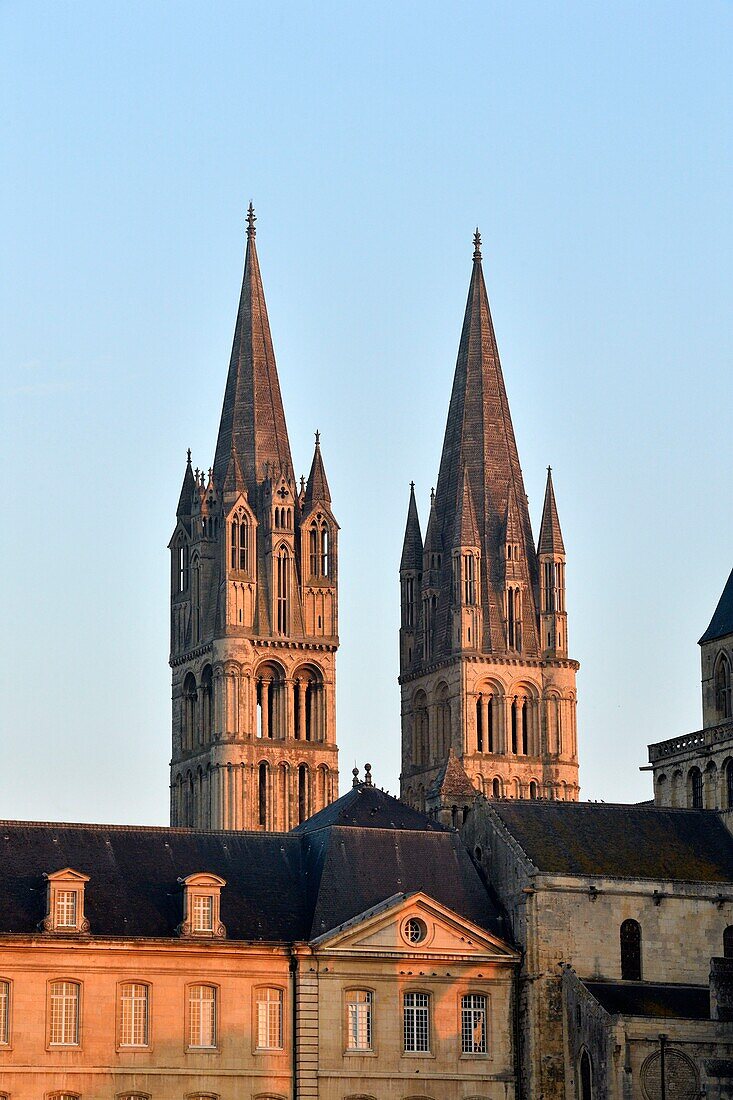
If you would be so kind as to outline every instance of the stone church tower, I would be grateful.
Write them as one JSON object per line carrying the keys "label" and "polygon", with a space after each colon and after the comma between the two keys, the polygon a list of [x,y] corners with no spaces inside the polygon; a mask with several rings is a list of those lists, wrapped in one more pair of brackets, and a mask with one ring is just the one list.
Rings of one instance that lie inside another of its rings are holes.
{"label": "stone church tower", "polygon": [[400,669],[402,712],[402,798],[413,805],[443,814],[460,789],[456,774],[460,764],[472,786],[489,797],[577,799],[579,790],[576,727],[576,661],[569,659],[565,599],[565,552],[549,469],[539,539],[535,549],[520,465],[481,265],[480,236],[476,231],[472,276],[459,348],[437,486],[432,498],[424,544],[412,486],[400,569],[401,589]]}
{"label": "stone church tower", "polygon": [[335,658],[338,645],[337,611],[338,535],[318,437],[308,480],[296,484],[255,242],[255,216],[250,204],[244,275],[213,467],[207,475],[192,469],[189,452],[171,545],[171,636],[172,702],[171,824],[198,828],[288,830],[335,799],[339,795],[335,719]]}

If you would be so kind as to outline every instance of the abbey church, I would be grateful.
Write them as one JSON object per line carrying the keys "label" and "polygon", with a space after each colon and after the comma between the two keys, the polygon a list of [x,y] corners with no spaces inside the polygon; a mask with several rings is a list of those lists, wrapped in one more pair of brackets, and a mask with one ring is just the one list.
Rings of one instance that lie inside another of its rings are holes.
{"label": "abbey church", "polygon": [[423,532],[412,487],[399,569],[400,799],[381,791],[379,762],[356,770],[339,798],[336,683],[339,530],[317,432],[308,477],[297,478],[290,448],[250,204],[243,279],[213,463],[197,469],[188,453],[170,544],[170,665],[172,673],[170,828],[3,821],[0,838],[0,1100],[700,1100],[733,1100],[733,572],[702,638],[702,728],[648,747],[654,797],[637,805],[580,802],[576,677],[565,607],[565,548],[550,469],[537,538],[533,533],[476,232],[466,309],[461,330],[440,465]]}

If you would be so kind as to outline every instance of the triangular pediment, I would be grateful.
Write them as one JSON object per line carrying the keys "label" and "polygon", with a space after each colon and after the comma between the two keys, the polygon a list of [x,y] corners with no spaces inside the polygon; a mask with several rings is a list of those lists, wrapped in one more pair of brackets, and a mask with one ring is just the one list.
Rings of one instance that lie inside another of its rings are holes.
{"label": "triangular pediment", "polygon": [[423,893],[397,894],[340,926],[316,938],[312,943],[338,953],[379,954],[383,956],[490,958],[500,961],[513,961],[519,957],[511,946]]}

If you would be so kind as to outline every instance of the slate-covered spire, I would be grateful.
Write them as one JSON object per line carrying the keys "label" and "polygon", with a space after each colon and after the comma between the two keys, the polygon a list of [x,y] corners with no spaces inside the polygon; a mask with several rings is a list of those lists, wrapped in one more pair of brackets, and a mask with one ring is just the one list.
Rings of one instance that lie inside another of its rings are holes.
{"label": "slate-covered spire", "polygon": [[481,543],[468,473],[464,466],[462,481],[457,500],[455,522],[452,543],[453,547],[480,547]]}
{"label": "slate-covered spire", "polygon": [[559,520],[553,487],[551,467],[548,466],[546,488],[537,552],[540,555],[565,554],[565,550]]}
{"label": "slate-covered spire", "polygon": [[413,482],[411,482],[407,517],[400,568],[400,572],[410,571],[421,572],[423,559],[423,544]]}
{"label": "slate-covered spire", "polygon": [[[436,512],[443,541],[452,536],[456,520],[455,509],[465,471],[471,491],[484,566],[482,583],[485,587],[483,643],[486,650],[504,650],[503,621],[503,566],[507,513],[512,492],[516,502],[516,520],[521,559],[527,563],[529,586],[526,598],[533,606],[538,570],[524,485],[482,268],[481,240],[477,229],[474,239],[473,267],[458,353],[447,420],[436,495]],[[527,638],[528,652],[537,645],[534,638]],[[531,621],[535,610],[531,605]]]}
{"label": "slate-covered spire", "polygon": [[255,214],[250,202],[247,219],[247,244],[243,280],[214,462],[214,473],[217,484],[223,484],[233,446],[236,451],[249,492],[264,479],[266,467],[272,473],[292,478],[292,461],[255,240]]}
{"label": "slate-covered spire", "polygon": [[187,450],[187,462],[176,514],[178,518],[189,516],[191,515],[194,498],[196,491],[196,484],[192,468],[191,459],[191,449]]}
{"label": "slate-covered spire", "polygon": [[505,542],[508,544],[521,544],[522,540],[522,532],[515,489],[510,485],[507,491],[507,506],[505,520]]}
{"label": "slate-covered spire", "polygon": [[315,436],[315,445],[313,458],[303,500],[303,507],[304,513],[309,511],[313,504],[320,503],[331,505],[331,498],[320,447],[320,432],[316,431]]}
{"label": "slate-covered spire", "polygon": [[425,569],[437,569],[437,557],[442,554],[443,544],[441,533],[441,527],[436,508],[436,498],[435,491],[431,489],[431,497],[430,510],[424,546],[424,554],[429,558],[425,565]]}

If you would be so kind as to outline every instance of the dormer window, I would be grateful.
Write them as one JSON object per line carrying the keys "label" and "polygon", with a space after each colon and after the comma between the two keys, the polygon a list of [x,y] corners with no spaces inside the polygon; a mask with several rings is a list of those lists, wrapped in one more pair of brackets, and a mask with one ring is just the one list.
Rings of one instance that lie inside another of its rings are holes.
{"label": "dormer window", "polygon": [[178,880],[183,887],[183,920],[179,928],[180,935],[185,937],[222,938],[226,935],[226,930],[220,919],[220,898],[221,890],[226,884],[225,880],[216,875],[208,873],[197,873]]}
{"label": "dormer window", "polygon": [[85,885],[89,880],[89,876],[68,867],[60,871],[45,875],[48,883],[47,915],[43,923],[45,930],[66,933],[80,933],[89,931],[89,923],[84,914],[84,895]]}

